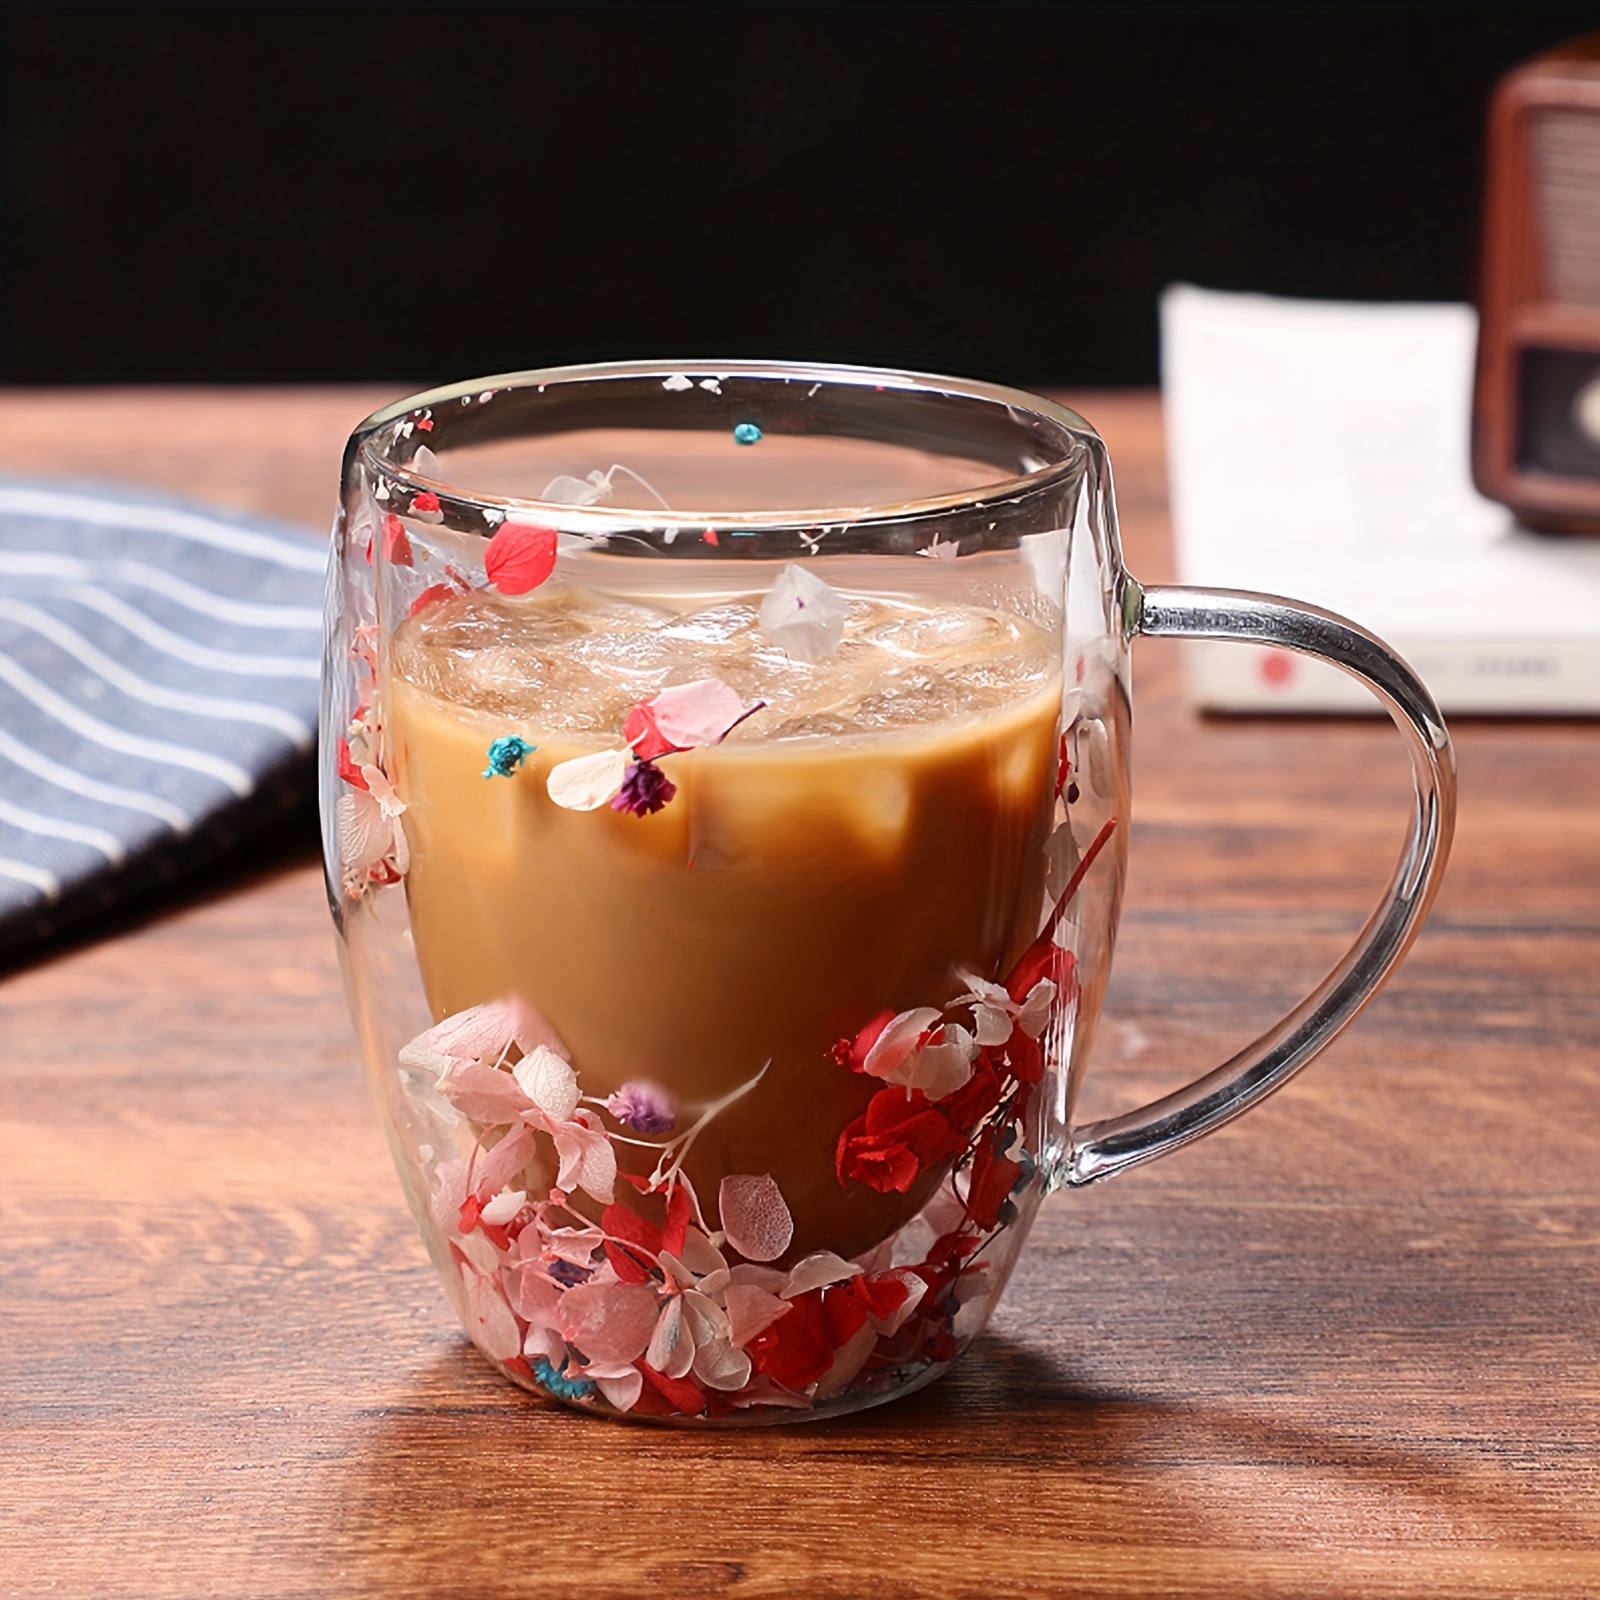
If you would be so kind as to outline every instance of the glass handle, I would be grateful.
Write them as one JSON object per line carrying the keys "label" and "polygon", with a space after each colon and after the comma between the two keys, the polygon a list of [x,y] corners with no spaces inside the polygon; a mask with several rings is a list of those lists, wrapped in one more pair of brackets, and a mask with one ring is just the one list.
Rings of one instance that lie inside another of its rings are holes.
{"label": "glass handle", "polygon": [[1123,615],[1126,634],[1271,644],[1325,660],[1363,681],[1386,707],[1405,741],[1411,759],[1414,795],[1409,831],[1392,882],[1352,948],[1309,996],[1275,1026],[1218,1068],[1185,1087],[1135,1111],[1074,1129],[1060,1182],[1078,1187],[1167,1153],[1209,1133],[1281,1087],[1341,1030],[1373,995],[1416,935],[1438,885],[1453,832],[1456,788],[1454,753],[1437,705],[1412,670],[1374,635],[1327,611],[1275,597],[1240,591],[1140,586],[1130,578],[1124,594]]}

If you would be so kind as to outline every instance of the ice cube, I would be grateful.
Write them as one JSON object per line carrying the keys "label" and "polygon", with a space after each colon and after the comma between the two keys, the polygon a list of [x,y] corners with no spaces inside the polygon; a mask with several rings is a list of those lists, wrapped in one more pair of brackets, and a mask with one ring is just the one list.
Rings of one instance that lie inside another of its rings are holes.
{"label": "ice cube", "polygon": [[723,645],[732,643],[750,634],[757,625],[757,611],[753,605],[738,603],[730,603],[704,609],[684,616],[669,624],[661,630],[661,637],[704,645]]}

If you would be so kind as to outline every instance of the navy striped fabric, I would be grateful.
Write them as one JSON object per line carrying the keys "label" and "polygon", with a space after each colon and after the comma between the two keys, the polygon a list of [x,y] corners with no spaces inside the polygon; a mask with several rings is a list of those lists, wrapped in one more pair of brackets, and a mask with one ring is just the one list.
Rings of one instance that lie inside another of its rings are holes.
{"label": "navy striped fabric", "polygon": [[306,533],[138,490],[0,479],[0,960],[14,960],[57,931],[219,855],[267,818],[312,793],[325,546]]}

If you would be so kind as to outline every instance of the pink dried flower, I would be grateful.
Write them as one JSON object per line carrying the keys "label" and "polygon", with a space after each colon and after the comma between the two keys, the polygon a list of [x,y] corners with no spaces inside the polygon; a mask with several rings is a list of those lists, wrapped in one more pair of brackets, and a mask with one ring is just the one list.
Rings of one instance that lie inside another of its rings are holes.
{"label": "pink dried flower", "polygon": [[653,760],[666,754],[719,743],[741,722],[765,705],[759,701],[746,708],[736,691],[719,679],[709,678],[665,689],[652,698],[633,707],[624,725],[624,739],[639,760]]}
{"label": "pink dried flower", "polygon": [[719,742],[737,725],[765,705],[761,701],[745,707],[736,692],[718,679],[706,679],[660,691],[658,695],[633,707],[624,724],[624,749],[602,751],[556,764],[545,784],[552,801],[568,810],[593,810],[608,804],[617,811],[642,816],[658,812],[677,792],[677,787],[654,763],[660,757]]}
{"label": "pink dried flower", "polygon": [[658,732],[674,749],[685,749],[717,743],[756,707],[745,707],[736,691],[721,680],[710,678],[662,690],[641,708],[648,711]]}
{"label": "pink dried flower", "polygon": [[749,1261],[764,1262],[775,1260],[788,1249],[794,1234],[793,1217],[777,1183],[769,1174],[731,1174],[722,1179],[719,1191],[719,1212],[724,1232],[730,1245]]}

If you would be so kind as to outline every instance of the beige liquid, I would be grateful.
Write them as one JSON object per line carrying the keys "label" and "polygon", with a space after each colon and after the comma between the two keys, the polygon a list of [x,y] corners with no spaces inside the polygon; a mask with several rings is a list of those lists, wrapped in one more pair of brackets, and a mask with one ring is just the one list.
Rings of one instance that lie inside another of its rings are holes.
{"label": "beige liquid", "polygon": [[[945,1003],[961,990],[956,968],[1002,977],[1038,929],[1055,770],[1060,656],[1046,631],[997,612],[855,600],[838,657],[813,665],[790,660],[755,629],[756,596],[687,613],[544,593],[521,601],[475,594],[435,606],[399,628],[391,643],[386,707],[411,858],[407,889],[417,960],[436,1017],[517,992],[536,1005],[567,1045],[585,1093],[602,1097],[628,1080],[650,1079],[688,1103],[715,1100],[769,1065],[760,1085],[709,1123],[686,1168],[705,1203],[728,1172],[772,1173],[797,1220],[791,1258],[822,1247],[851,1255],[876,1243],[921,1205],[927,1183],[905,1196],[840,1185],[833,1163],[840,1133],[882,1085],[836,1064],[829,1049],[882,1011]],[[661,758],[679,793],[656,815],[564,811],[548,798],[545,779],[557,761],[618,744],[627,709],[669,684],[713,675],[766,706],[720,746]],[[483,778],[489,742],[512,732],[539,746],[513,778]]]}

